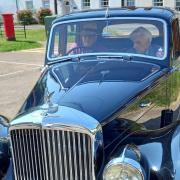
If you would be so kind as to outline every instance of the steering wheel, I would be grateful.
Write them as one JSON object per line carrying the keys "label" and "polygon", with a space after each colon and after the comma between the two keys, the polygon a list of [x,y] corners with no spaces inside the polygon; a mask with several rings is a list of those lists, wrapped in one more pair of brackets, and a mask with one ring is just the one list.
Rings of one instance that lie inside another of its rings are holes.
{"label": "steering wheel", "polygon": [[85,47],[75,47],[71,49],[67,52],[67,55],[72,54],[78,54],[88,52],[88,49]]}

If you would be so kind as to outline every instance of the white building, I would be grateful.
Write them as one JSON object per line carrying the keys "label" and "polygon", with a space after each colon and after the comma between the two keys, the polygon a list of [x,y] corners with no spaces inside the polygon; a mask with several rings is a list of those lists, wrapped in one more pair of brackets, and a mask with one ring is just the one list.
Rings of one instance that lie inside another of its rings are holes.
{"label": "white building", "polygon": [[164,6],[179,10],[180,10],[180,0],[5,0],[0,0],[0,13],[6,12],[10,12],[15,13],[19,10],[28,9],[33,10],[34,12],[39,10],[40,8],[45,7],[50,8],[54,14],[55,7],[54,5],[55,1],[57,2],[57,8],[58,14],[65,14],[70,12],[71,11],[81,10],[88,9],[96,9],[109,6],[110,7],[117,7],[132,6],[141,7],[160,6]]}
{"label": "white building", "polygon": [[54,13],[54,0],[0,0],[0,14],[8,12],[10,12],[15,14],[18,10],[24,10],[26,9],[34,11],[34,12],[40,9],[41,8],[50,8]]}
{"label": "white building", "polygon": [[110,7],[121,7],[128,6],[145,7],[158,6],[162,6],[169,7],[175,9],[180,10],[180,0],[72,0],[69,2],[74,1],[77,6],[77,9],[81,10],[84,9],[89,9],[100,8],[109,6]]}

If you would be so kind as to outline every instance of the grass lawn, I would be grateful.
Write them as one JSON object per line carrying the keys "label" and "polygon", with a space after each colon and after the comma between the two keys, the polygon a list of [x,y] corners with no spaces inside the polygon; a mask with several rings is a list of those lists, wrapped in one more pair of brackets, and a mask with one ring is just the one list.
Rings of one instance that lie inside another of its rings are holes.
{"label": "grass lawn", "polygon": [[26,30],[26,40],[25,38],[22,30],[16,30],[16,41],[8,41],[4,38],[6,37],[0,37],[0,52],[16,51],[26,49],[37,48],[42,46],[42,43],[40,42],[46,41],[45,29],[39,29],[37,30]]}

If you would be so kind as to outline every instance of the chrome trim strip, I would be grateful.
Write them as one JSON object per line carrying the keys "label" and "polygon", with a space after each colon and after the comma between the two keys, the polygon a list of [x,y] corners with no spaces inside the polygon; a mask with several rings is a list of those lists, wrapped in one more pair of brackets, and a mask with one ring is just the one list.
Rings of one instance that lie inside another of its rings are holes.
{"label": "chrome trim strip", "polygon": [[[25,161],[24,162],[22,161],[23,164],[22,165],[23,168],[22,169],[23,175],[25,175],[25,172],[29,172],[27,170],[27,161],[28,163],[26,156],[24,158]],[[25,143],[24,136],[21,141],[23,145],[22,144],[22,148],[20,148],[20,151],[22,158],[25,153]],[[20,141],[20,140],[21,139],[17,140]],[[23,131],[23,130],[22,129],[22,131]],[[18,143],[19,143],[19,142],[18,141]],[[24,165],[24,163],[25,163],[25,164]],[[21,176],[21,175],[20,174],[20,176]]]}
{"label": "chrome trim strip", "polygon": [[[42,135],[43,139],[42,137],[43,145],[43,149],[44,157],[48,156],[47,155],[46,152],[45,139],[45,131],[42,131]],[[46,180],[49,180],[48,171],[47,163],[47,159],[46,157],[44,163],[45,161],[45,168],[46,170],[45,169],[46,176]]]}
{"label": "chrome trim strip", "polygon": [[[29,172],[30,179],[33,178],[31,173],[31,165],[30,162],[32,161],[30,160],[29,152],[27,156],[27,162],[26,162],[27,163],[28,171],[27,172]],[[28,142],[28,136],[27,136],[27,133],[25,132],[25,142]],[[24,155],[26,155],[26,152],[28,152],[28,146],[24,146],[25,147],[25,152]],[[26,131],[26,130],[25,130]],[[20,138],[20,137],[19,138]]]}
{"label": "chrome trim strip", "polygon": [[[91,151],[92,147],[91,149],[91,143],[92,142],[88,141],[88,156],[91,157],[92,157],[90,149]],[[94,161],[91,161],[94,159],[92,159],[89,163],[89,172],[91,172],[93,170],[91,169],[93,165],[90,163]],[[91,178],[90,180],[92,180]]]}
{"label": "chrome trim strip", "polygon": [[[21,167],[22,167],[24,168],[20,169],[20,172],[19,177],[22,178],[23,176],[24,174],[25,176],[24,166],[25,168],[23,160],[21,161],[20,162]],[[23,157],[23,153],[24,155],[22,148],[20,147],[20,156]],[[17,142],[20,146],[20,142],[20,141]],[[21,146],[25,146],[25,144],[22,144]],[[27,162],[28,161],[24,162],[27,163]],[[21,131],[23,131],[22,129]],[[21,143],[22,143],[23,142],[21,142]]]}
{"label": "chrome trim strip", "polygon": [[60,140],[60,134],[58,130],[57,134],[58,144],[59,157],[58,161],[59,159],[60,173],[60,178],[63,179],[62,165],[62,161],[61,152],[60,154],[61,150],[60,144],[62,144],[59,142],[63,142]]}
{"label": "chrome trim strip", "polygon": [[65,172],[65,178],[69,179],[68,178],[67,171],[67,163],[66,150],[65,143],[66,145],[65,140],[65,138],[64,131],[62,131],[62,140],[63,146],[64,158],[63,157],[64,161],[65,168],[64,166]]}
{"label": "chrome trim strip", "polygon": [[[52,160],[51,155],[52,157],[51,150],[51,146],[49,141],[48,142],[47,140],[48,145],[47,149],[48,148],[47,152],[48,151],[49,164],[50,174],[50,179],[53,179],[52,164]],[[47,136],[47,138],[48,140],[50,139],[49,134],[49,130],[46,130]]]}
{"label": "chrome trim strip", "polygon": [[[42,133],[37,134],[41,137],[38,137],[40,138],[40,142],[38,138],[38,141],[37,143],[40,145],[38,146],[40,146],[38,150],[39,161],[39,165],[41,168],[40,172],[40,176],[42,180],[43,180],[44,172],[43,172],[45,168],[44,169],[44,165],[43,161],[44,163],[44,158],[42,146]],[[42,162],[42,168],[41,165],[41,164],[40,159]],[[42,160],[41,158],[42,156]]]}
{"label": "chrome trim strip", "polygon": [[70,140],[70,135],[68,131],[67,132],[67,137],[68,141],[67,145],[68,147],[69,161],[70,171],[70,180],[73,179],[72,170],[72,164],[71,166],[72,162],[72,157],[71,156],[72,152],[71,154]]}
{"label": "chrome trim strip", "polygon": [[54,168],[55,172],[55,179],[58,179],[57,170],[57,162],[56,158],[58,158],[54,155],[56,155],[55,146],[55,140],[54,131],[52,131],[52,139],[53,145],[52,146],[54,158],[54,164],[55,170]]}
{"label": "chrome trim strip", "polygon": [[[37,169],[37,161],[38,160],[36,156],[36,149],[34,145],[35,144],[34,134],[32,133],[31,135],[32,135],[32,144],[33,144],[33,146],[31,146],[33,148],[33,154],[35,154],[35,169],[36,169],[36,174],[38,172],[38,169]],[[29,131],[31,131],[31,129]],[[31,142],[31,141],[30,141]],[[30,144],[31,144],[31,143]],[[32,157],[33,157],[33,156]]]}
{"label": "chrome trim strip", "polygon": [[84,154],[83,159],[84,163],[84,167],[85,173],[84,171],[85,176],[85,180],[89,180],[87,178],[87,166],[86,162],[87,164],[86,159],[86,151],[85,147],[86,149],[85,142],[86,144],[85,140],[85,136],[83,136],[83,150]]}
{"label": "chrome trim strip", "polygon": [[[144,57],[159,60],[164,60],[167,56],[167,24],[165,20],[158,18],[140,17],[110,17],[112,18],[108,18],[108,20],[117,20],[126,19],[143,20],[156,20],[162,22],[164,27],[164,51],[165,53],[163,58],[161,58],[150,56],[137,54],[127,53],[108,53],[106,54],[118,55],[126,55],[140,57]],[[78,22],[95,21],[99,20],[104,21],[102,20],[107,20],[107,18],[86,18],[88,19],[74,20],[64,21],[53,24],[51,30],[50,29],[49,42],[47,48],[46,57],[48,61],[48,62],[52,62],[58,60],[63,59],[67,57],[77,57],[82,55],[80,54],[76,55],[66,56],[55,58],[51,58],[50,55],[50,45],[52,42],[52,37],[53,31],[55,26],[62,24],[65,24]],[[84,54],[84,56],[100,54],[104,54],[106,53],[86,53],[88,54]]]}
{"label": "chrome trim strip", "polygon": [[[80,146],[81,148],[80,143],[80,133],[78,133],[78,143],[79,157],[79,168],[82,169],[82,165],[81,156],[81,151]],[[80,171],[80,175],[79,179],[82,180],[82,171]]]}
{"label": "chrome trim strip", "polygon": [[77,171],[77,163],[76,165],[77,159],[76,155],[76,151],[75,147],[76,149],[75,144],[75,132],[73,132],[73,145],[74,159],[74,165],[75,171],[74,169],[75,173],[75,180],[78,180]]}

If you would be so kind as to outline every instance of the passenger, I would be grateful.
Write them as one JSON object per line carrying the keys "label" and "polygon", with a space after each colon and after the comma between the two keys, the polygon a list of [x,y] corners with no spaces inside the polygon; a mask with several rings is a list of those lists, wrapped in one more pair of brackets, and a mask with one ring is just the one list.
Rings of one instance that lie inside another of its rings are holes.
{"label": "passenger", "polygon": [[146,29],[147,28],[141,27],[139,27],[133,31],[130,35],[130,38],[133,42],[133,48],[127,51],[131,53],[142,54],[150,56],[160,57],[160,58],[164,56],[164,53],[162,47],[159,47],[161,46],[151,44],[152,40],[152,36],[151,32]]}

